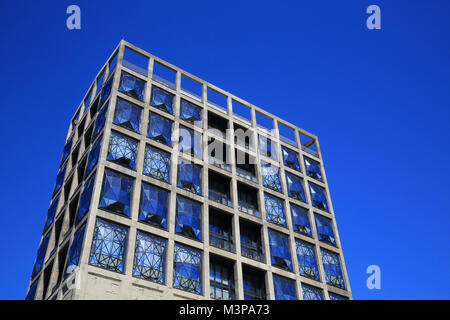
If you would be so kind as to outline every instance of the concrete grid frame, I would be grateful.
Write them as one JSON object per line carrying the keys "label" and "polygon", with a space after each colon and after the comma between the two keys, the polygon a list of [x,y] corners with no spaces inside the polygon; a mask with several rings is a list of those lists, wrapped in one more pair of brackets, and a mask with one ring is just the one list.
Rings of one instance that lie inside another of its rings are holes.
{"label": "concrete grid frame", "polygon": [[[69,156],[65,160],[67,166],[62,186],[52,199],[58,199],[55,218],[40,240],[50,235],[42,267],[30,280],[28,290],[34,286],[34,299],[210,299],[210,255],[228,259],[233,264],[235,299],[244,300],[243,266],[256,268],[263,272],[267,299],[275,299],[273,274],[296,281],[296,299],[303,300],[302,285],[306,284],[322,290],[324,299],[330,299],[330,293],[351,300],[352,296],[319,144],[317,137],[205,81],[174,66],[127,42],[122,40],[96,77],[71,121],[66,140],[73,139]],[[147,137],[148,120],[150,111],[174,122],[174,133],[181,125],[202,134],[203,150],[208,144],[209,136],[226,143],[231,159],[230,171],[211,165],[203,152],[203,160],[187,156],[179,151],[177,137],[172,137],[174,142],[172,148]],[[98,218],[125,226],[128,230],[123,273],[118,273],[90,265],[89,260],[95,225]],[[138,230],[167,239],[164,268],[165,284],[155,283],[132,276],[136,235]],[[198,249],[202,252],[202,296],[172,287],[175,242]],[[134,179],[134,190],[132,194],[129,218],[98,209],[105,169],[111,169]],[[167,218],[167,231],[138,221],[142,181],[169,191]],[[88,177],[84,177],[87,158],[92,145],[92,133],[98,112],[92,114],[88,108],[98,97],[100,89],[111,74],[113,76],[111,93],[105,103],[108,107],[105,124],[101,133],[103,141],[98,162]],[[175,233],[176,203],[177,194],[202,203],[201,225],[202,231],[202,243]],[[112,130],[139,141],[136,157],[136,170],[132,170],[106,160]],[[214,208],[231,216],[231,227],[235,252],[226,251],[211,245],[209,241],[209,208]],[[144,154],[146,145],[154,146],[171,154],[170,183],[163,182],[143,174]],[[240,221],[251,222],[259,227],[265,263],[241,256]],[[288,236],[293,272],[287,271],[271,265],[268,229],[274,230]],[[188,160],[202,167],[202,196],[177,187],[177,167],[179,158]],[[113,123],[114,114],[117,98],[128,101],[142,108],[140,133],[133,132]],[[312,280],[299,274],[295,239],[314,245],[320,281]],[[208,172],[214,172],[226,177],[231,181],[230,188],[231,207],[208,199]],[[325,249],[338,255],[346,289],[341,289],[326,283],[326,276],[321,257],[321,249]],[[78,269],[67,277],[63,275],[67,259],[67,252],[76,232],[82,225],[86,225]],[[257,190],[257,199],[260,217],[253,216],[238,210],[238,183],[252,187]],[[118,91],[122,71],[146,82],[144,98],[141,102]],[[264,198],[265,193],[283,200],[287,229],[267,221]],[[237,149],[255,158],[256,183],[237,175],[234,156]],[[291,219],[290,202],[308,211],[312,238],[294,231]],[[150,105],[152,87],[157,87],[175,95],[173,116]],[[79,223],[74,223],[79,198],[84,186],[91,175],[95,175],[95,183],[88,213]],[[276,192],[262,185],[261,160],[278,167],[283,193]],[[180,104],[181,98],[202,108],[202,128],[180,119]],[[318,240],[315,214],[330,219],[336,241],[336,247]],[[307,203],[289,197],[287,191],[285,172],[289,172],[302,179]],[[228,128],[226,137],[221,138],[208,131],[208,113],[216,115],[227,120]],[[312,205],[309,183],[324,187],[328,203],[329,213]],[[249,149],[234,143],[234,125],[250,130],[254,148]],[[140,72],[124,59],[124,50],[130,50],[148,59],[148,69]],[[258,135],[269,138],[276,147],[277,161],[261,155],[258,146]],[[153,75],[155,61],[176,73],[175,85],[169,85]],[[301,172],[284,165],[281,149],[282,145],[298,154]],[[305,155],[320,164],[323,183],[307,175],[304,160]],[[183,75],[202,86],[202,97],[197,97],[182,89],[181,81]],[[209,89],[226,96],[227,106],[219,108],[207,98]],[[251,119],[247,120],[233,112],[233,101],[240,103],[250,111]],[[278,128],[280,124],[292,130],[295,136],[295,143],[289,143],[281,137]],[[256,118],[257,113],[269,118],[273,124],[273,133],[262,129]],[[315,144],[315,153],[308,148]]]}

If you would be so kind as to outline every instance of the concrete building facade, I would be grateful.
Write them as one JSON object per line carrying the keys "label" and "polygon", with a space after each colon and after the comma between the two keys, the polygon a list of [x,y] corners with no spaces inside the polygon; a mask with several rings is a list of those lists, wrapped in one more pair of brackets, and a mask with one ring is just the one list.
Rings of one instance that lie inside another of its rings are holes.
{"label": "concrete building facade", "polygon": [[70,123],[62,158],[29,286],[26,299],[347,299],[352,297],[319,144],[318,137],[297,127],[122,40],[96,77]]}

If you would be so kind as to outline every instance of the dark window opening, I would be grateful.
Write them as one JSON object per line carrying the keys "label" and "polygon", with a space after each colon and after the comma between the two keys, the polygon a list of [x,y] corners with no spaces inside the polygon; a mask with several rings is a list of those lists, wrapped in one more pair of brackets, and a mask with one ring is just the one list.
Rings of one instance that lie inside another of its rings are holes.
{"label": "dark window opening", "polygon": [[251,129],[240,126],[235,123],[234,126],[234,142],[235,144],[241,146],[246,148],[244,149],[254,150],[253,145],[253,133]]}
{"label": "dark window opening", "polygon": [[240,229],[241,251],[241,255],[243,256],[257,261],[264,262],[264,257],[262,248],[261,233],[261,227],[253,223],[248,222],[241,220],[240,223]]}
{"label": "dark window opening", "polygon": [[239,176],[256,183],[257,182],[255,165],[256,159],[248,154],[238,150],[237,149],[235,153],[236,159],[235,157],[236,167],[236,174]]}
{"label": "dark window opening", "polygon": [[230,160],[229,149],[226,144],[211,137],[208,137],[208,154],[209,164],[213,165],[222,169],[229,171],[231,171],[230,163],[229,158]]}
{"label": "dark window opening", "polygon": [[212,133],[220,136],[226,139],[226,134],[228,126],[228,121],[225,119],[211,112],[208,112],[208,129],[211,130],[215,130]]}
{"label": "dark window opening", "polygon": [[79,145],[73,150],[71,158],[72,164],[72,168],[76,166],[77,161],[80,147],[80,145]]}
{"label": "dark window opening", "polygon": [[44,300],[46,296],[51,276],[53,266],[53,262],[48,266],[45,268],[43,275],[44,279],[43,286],[43,292],[42,299]]}
{"label": "dark window opening", "polygon": [[100,99],[100,95],[99,95],[92,105],[90,107],[90,115],[91,119],[93,118],[98,110],[99,103]]}
{"label": "dark window opening", "polygon": [[55,223],[55,246],[57,246],[59,242],[59,237],[61,233],[64,217],[60,217]]}
{"label": "dark window opening", "polygon": [[76,215],[77,211],[78,202],[79,198],[79,193],[72,201],[69,206],[69,232],[74,225]]}
{"label": "dark window opening", "polygon": [[210,258],[210,298],[218,300],[235,300],[234,278],[233,262],[232,262],[217,256],[211,255]]}
{"label": "dark window opening", "polygon": [[66,258],[69,244],[68,243],[59,251],[58,256],[58,273],[57,282],[53,288],[52,290],[52,294],[56,291],[60,284],[62,279],[63,279],[63,273],[65,265]]}
{"label": "dark window opening", "polygon": [[92,126],[88,129],[87,129],[86,133],[84,137],[84,143],[85,149],[88,149],[89,145],[91,144],[92,140],[91,140],[93,136],[94,125],[90,125]]}
{"label": "dark window opening", "polygon": [[77,131],[77,135],[79,139],[82,135],[84,131],[86,120],[86,118],[84,118],[84,119],[79,125]]}
{"label": "dark window opening", "polygon": [[77,185],[80,185],[83,180],[84,173],[86,166],[87,161],[87,157],[85,157],[80,163],[77,169],[78,183]]}
{"label": "dark window opening", "polygon": [[257,197],[257,190],[239,182],[237,186],[238,188],[238,206],[239,210],[245,213],[258,217],[260,217],[260,214],[258,206]]}
{"label": "dark window opening", "polygon": [[69,199],[71,188],[72,183],[73,179],[73,174],[67,181],[64,188],[64,203],[68,201]]}
{"label": "dark window opening", "polygon": [[266,300],[265,277],[264,271],[245,265],[242,266],[243,272],[243,282],[244,296],[244,300]]}
{"label": "dark window opening", "polygon": [[232,217],[215,209],[210,207],[209,212],[209,231],[210,245],[231,252],[235,252],[234,248],[231,223],[232,225]]}
{"label": "dark window opening", "polygon": [[231,202],[230,193],[230,179],[222,175],[210,171],[208,172],[209,184],[209,199],[230,207],[232,206]]}

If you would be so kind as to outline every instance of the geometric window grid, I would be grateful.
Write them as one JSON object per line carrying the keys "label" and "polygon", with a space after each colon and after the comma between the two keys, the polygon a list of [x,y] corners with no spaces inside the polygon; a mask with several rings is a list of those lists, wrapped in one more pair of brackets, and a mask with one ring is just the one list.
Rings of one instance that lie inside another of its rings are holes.
{"label": "geometric window grid", "polygon": [[140,122],[142,109],[139,107],[125,100],[118,98],[114,118],[113,123],[138,133],[140,132]]}
{"label": "geometric window grid", "polygon": [[306,173],[308,176],[313,178],[319,181],[323,182],[323,177],[322,177],[320,164],[318,162],[307,157],[304,157],[305,167]]}
{"label": "geometric window grid", "polygon": [[302,283],[303,299],[304,300],[324,300],[323,292],[321,289]]}
{"label": "geometric window grid", "polygon": [[40,271],[43,265],[44,260],[48,245],[50,237],[51,232],[50,231],[42,241],[38,249],[36,260],[34,266],[32,273],[32,278]]}
{"label": "geometric window grid", "polygon": [[336,246],[336,240],[334,234],[332,225],[332,221],[329,219],[316,214],[315,215],[315,219],[318,237],[319,240],[323,242],[331,245]]}
{"label": "geometric window grid", "polygon": [[262,180],[263,186],[275,191],[280,192],[282,192],[282,189],[279,174],[279,168],[275,167],[268,163],[261,161],[261,170]]}
{"label": "geometric window grid", "polygon": [[68,260],[65,275],[70,275],[79,264],[82,246],[85,232],[86,224],[84,224],[75,234],[73,241],[69,250],[68,256]]}
{"label": "geometric window grid", "polygon": [[289,242],[289,238],[288,236],[273,230],[268,229],[269,238],[269,242],[271,257],[271,261],[272,265],[280,268],[285,270],[292,271],[292,264],[290,252],[289,247],[290,247]]}
{"label": "geometric window grid", "polygon": [[143,232],[137,231],[137,236],[136,241],[133,272],[133,276],[157,283],[164,284],[164,265],[166,245],[166,240]]}
{"label": "geometric window grid", "polygon": [[200,195],[202,194],[201,181],[202,167],[198,165],[179,159],[178,168],[178,178],[177,187],[181,188],[196,194]]}
{"label": "geometric window grid", "polygon": [[293,204],[290,204],[292,219],[292,223],[294,231],[304,235],[307,236],[312,237],[312,232],[310,224],[308,212],[307,210],[297,206]]}
{"label": "geometric window grid", "polygon": [[181,99],[180,115],[180,119],[184,120],[193,124],[199,127],[202,127],[202,108],[199,107],[183,99]]}
{"label": "geometric window grid", "polygon": [[266,212],[266,219],[270,222],[283,227],[286,227],[286,221],[284,209],[284,201],[280,199],[270,195],[268,193],[264,193],[265,206]]}
{"label": "geometric window grid", "polygon": [[290,149],[286,148],[287,147],[282,146],[282,153],[284,165],[292,169],[299,171],[301,171],[301,169],[299,161],[298,154]]}
{"label": "geometric window grid", "polygon": [[124,269],[124,258],[127,238],[128,228],[120,225],[97,218],[93,238],[91,249],[89,264],[95,266],[106,269],[111,271],[123,273]]}
{"label": "geometric window grid", "polygon": [[151,146],[146,145],[144,163],[143,174],[147,175],[153,178],[169,183],[170,181],[170,153],[161,150]]}
{"label": "geometric window grid", "polygon": [[267,157],[271,158],[274,160],[278,160],[277,151],[277,145],[269,139],[263,136],[259,135],[258,134],[259,148],[260,154]]}
{"label": "geometric window grid", "polygon": [[179,289],[198,294],[202,294],[201,272],[202,256],[202,252],[197,249],[187,247],[176,243],[174,250],[174,264],[173,283],[173,287]]}
{"label": "geometric window grid", "polygon": [[154,113],[150,112],[149,114],[148,137],[149,138],[156,141],[169,146],[172,146],[172,142],[171,138],[172,134],[173,121],[160,116]]}
{"label": "geometric window grid", "polygon": [[63,183],[66,170],[67,166],[67,162],[66,162],[63,167],[61,167],[58,171],[54,188],[53,195],[57,193],[60,189]]}
{"label": "geometric window grid", "polygon": [[295,240],[296,246],[297,256],[298,260],[300,275],[307,277],[314,280],[320,281],[320,277],[316,258],[315,249],[314,245],[305,242],[297,239]]}
{"label": "geometric window grid", "polygon": [[173,115],[173,105],[174,95],[170,93],[155,86],[152,86],[152,93],[151,98],[150,105],[158,109]]}
{"label": "geometric window grid", "polygon": [[145,81],[139,79],[125,72],[122,72],[120,84],[119,89],[119,91],[135,99],[143,101],[144,92],[145,88]]}
{"label": "geometric window grid", "polygon": [[121,214],[128,216],[130,215],[130,203],[131,197],[133,190],[134,179],[130,177],[106,169],[105,171],[100,201],[99,208],[110,211],[114,213]]}
{"label": "geometric window grid", "polygon": [[286,177],[286,182],[287,186],[288,196],[294,199],[304,202],[306,202],[306,198],[304,189],[302,179],[287,172],[285,173]]}
{"label": "geometric window grid", "polygon": [[326,279],[327,284],[343,289],[345,289],[344,281],[341,269],[339,255],[329,251],[321,248],[322,263],[324,268]]}
{"label": "geometric window grid", "polygon": [[179,150],[184,153],[188,155],[196,157],[202,160],[202,134],[198,132],[188,128],[180,124],[179,131],[180,134],[179,139]]}
{"label": "geometric window grid", "polygon": [[50,207],[49,207],[45,224],[44,231],[45,232],[52,223],[54,219],[59,200],[59,194],[58,197],[54,199],[51,203]]}
{"label": "geometric window grid", "polygon": [[167,214],[168,196],[168,191],[148,184],[146,183],[142,183],[140,203],[139,217],[139,221],[151,224],[151,225],[165,229],[167,229],[167,222],[166,218]]}
{"label": "geometric window grid", "polygon": [[98,161],[100,153],[102,138],[103,137],[99,137],[92,147],[89,153],[87,164],[87,168],[86,170],[85,177],[88,176],[91,171],[96,165]]}
{"label": "geometric window grid", "polygon": [[181,196],[177,196],[176,213],[176,225],[175,232],[195,240],[202,241],[201,214],[202,216],[202,204],[198,202],[191,200]]}
{"label": "geometric window grid", "polygon": [[273,279],[275,298],[277,300],[296,300],[296,284],[295,280],[291,280],[277,275],[273,274]]}
{"label": "geometric window grid", "polygon": [[319,186],[312,183],[309,183],[312,205],[317,208],[327,212],[329,211],[327,202],[327,198],[325,194],[325,189]]}
{"label": "geometric window grid", "polygon": [[135,165],[137,148],[138,146],[138,141],[134,140],[116,132],[112,131],[111,134],[108,154],[106,159],[112,162],[123,166],[127,168],[135,170],[136,169]]}
{"label": "geometric window grid", "polygon": [[95,124],[93,136],[94,139],[103,128],[105,124],[106,120],[106,114],[108,110],[108,106],[106,106],[102,108],[98,114],[96,119]]}
{"label": "geometric window grid", "polygon": [[80,197],[79,203],[78,212],[76,220],[77,224],[83,218],[88,211],[90,207],[92,194],[94,185],[95,177],[95,175],[92,175],[91,177],[86,183],[83,188],[83,190]]}
{"label": "geometric window grid", "polygon": [[340,295],[334,294],[330,292],[329,293],[329,299],[332,300],[348,300],[348,298]]}

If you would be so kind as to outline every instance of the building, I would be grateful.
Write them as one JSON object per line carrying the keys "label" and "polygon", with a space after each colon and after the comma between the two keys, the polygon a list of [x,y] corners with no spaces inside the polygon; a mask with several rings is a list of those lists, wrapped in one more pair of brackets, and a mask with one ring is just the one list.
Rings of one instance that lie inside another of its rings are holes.
{"label": "building", "polygon": [[119,45],[98,74],[71,121],[44,229],[27,293],[26,299],[231,299],[348,299],[352,297],[317,137],[122,40]]}

